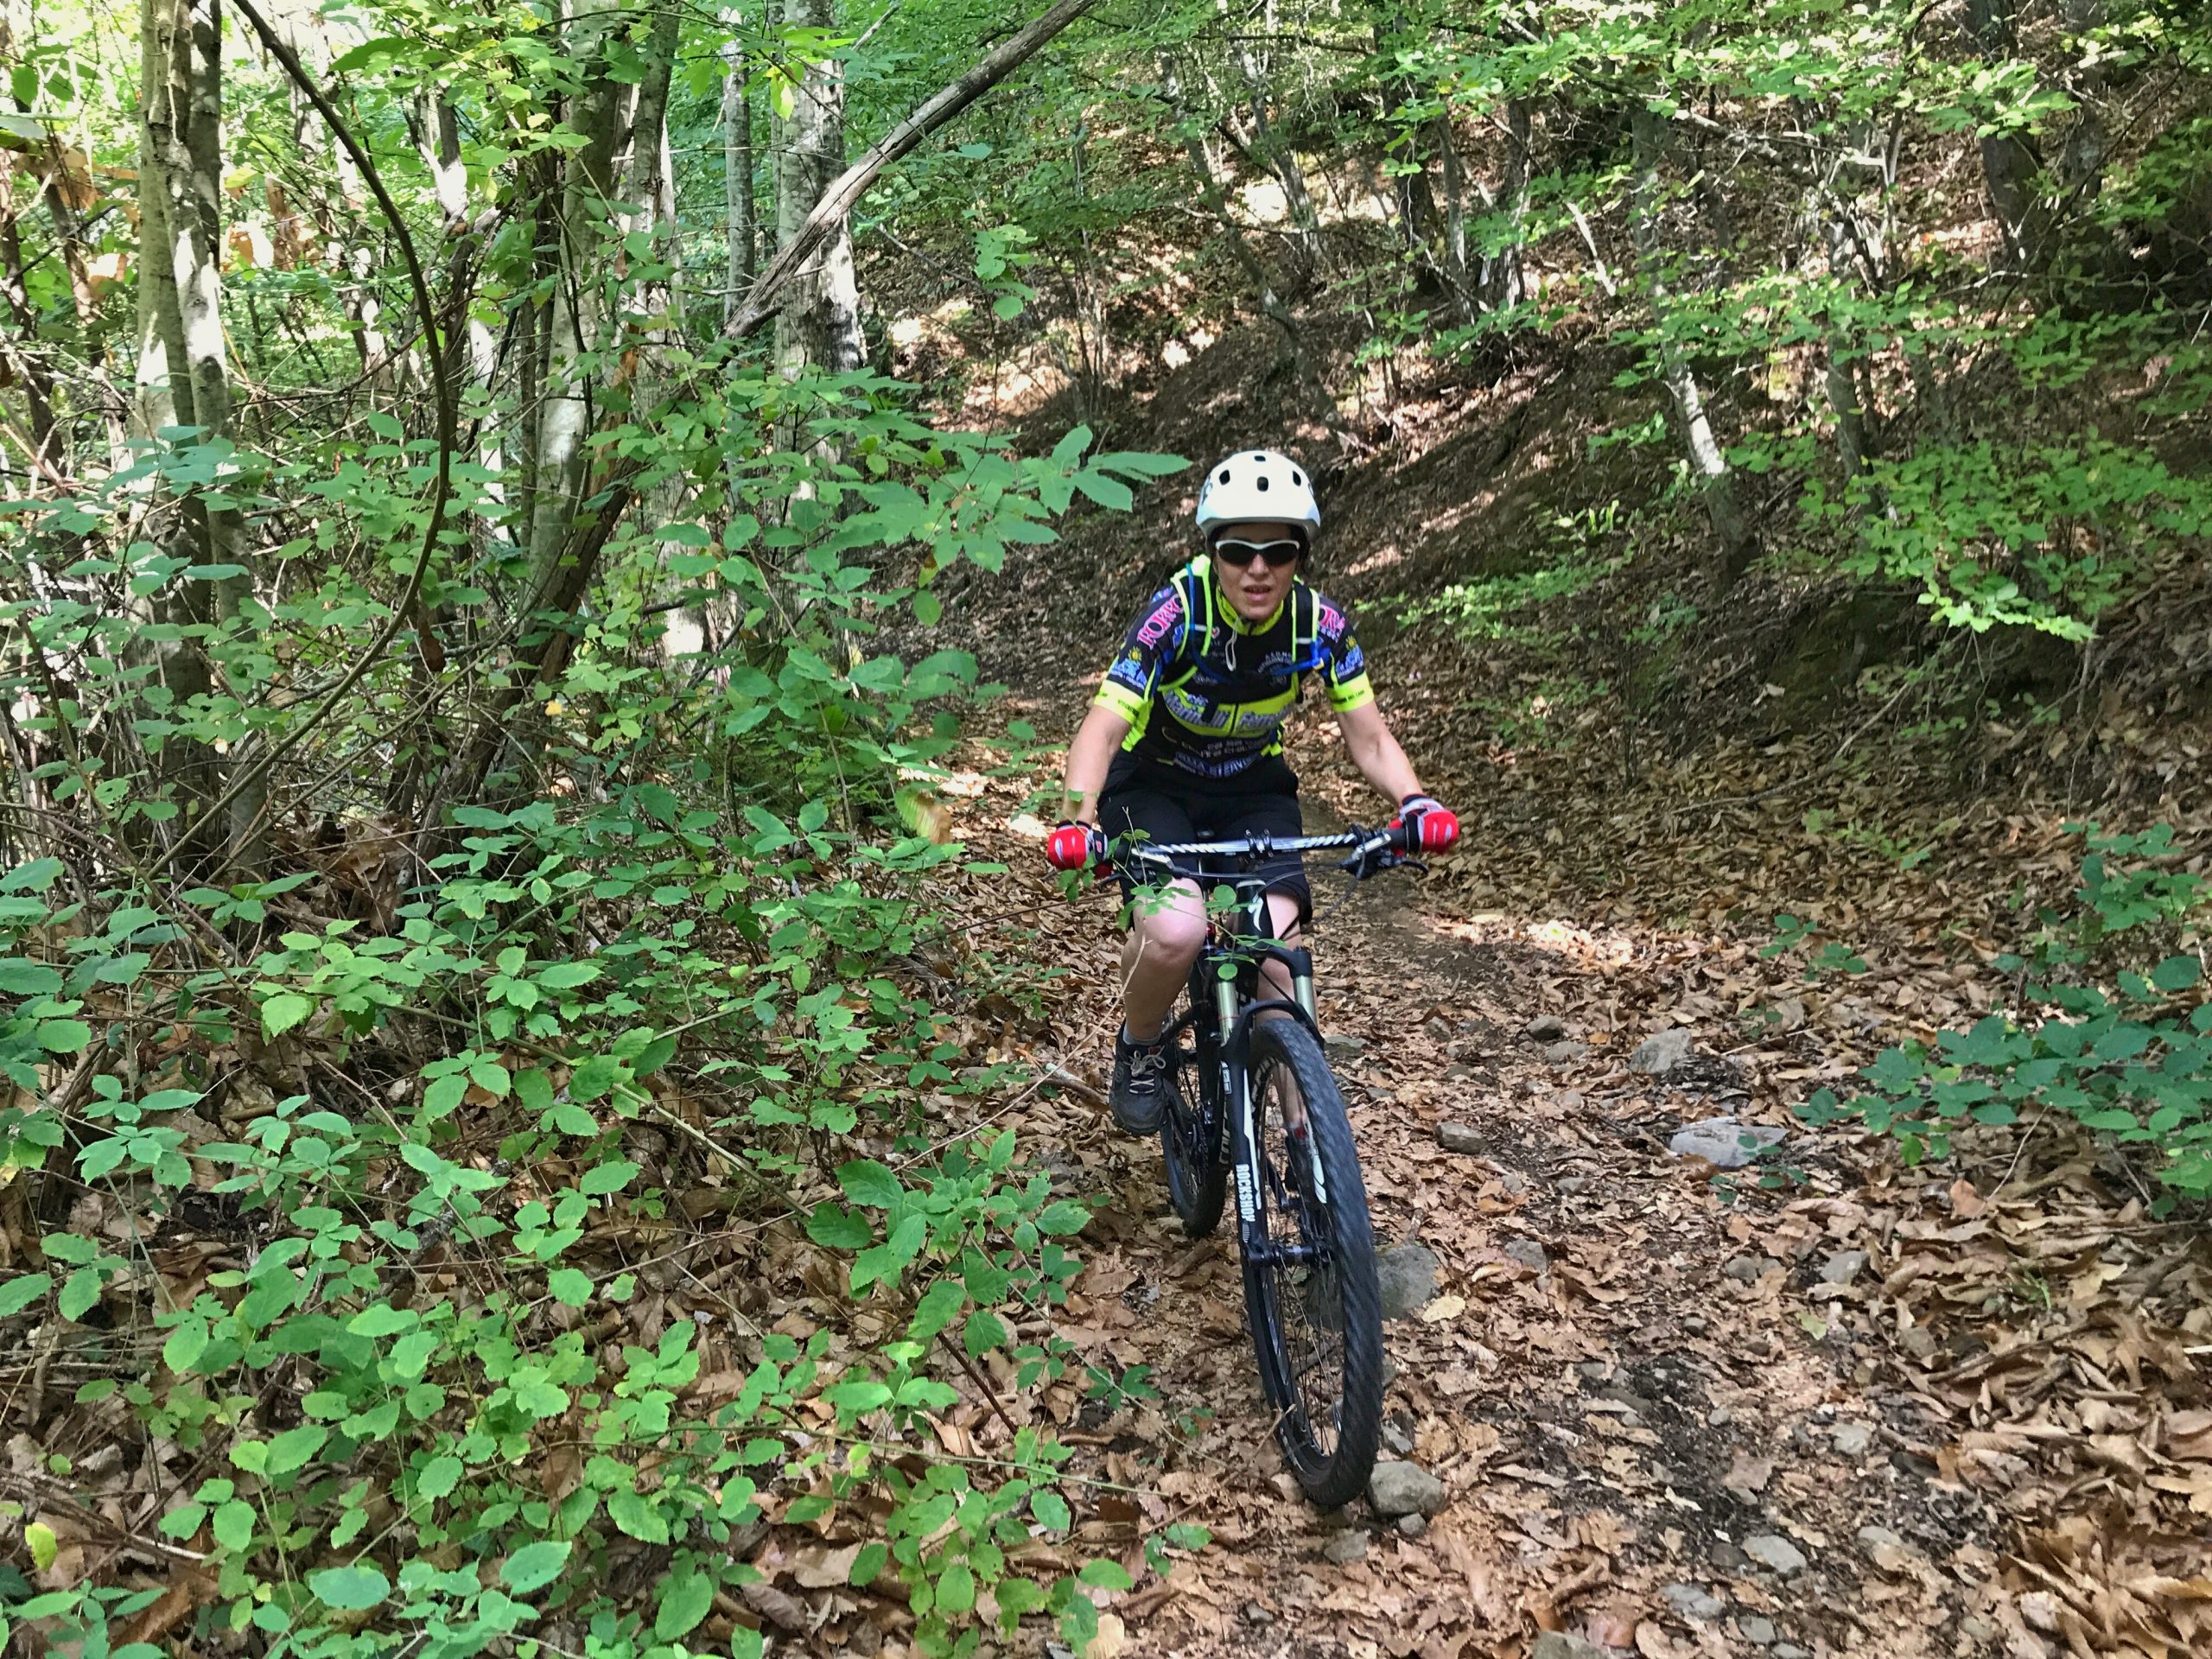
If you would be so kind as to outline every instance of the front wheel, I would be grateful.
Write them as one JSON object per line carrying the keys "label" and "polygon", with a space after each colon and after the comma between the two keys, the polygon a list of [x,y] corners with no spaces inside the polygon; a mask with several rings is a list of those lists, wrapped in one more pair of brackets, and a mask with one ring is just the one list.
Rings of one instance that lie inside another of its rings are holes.
{"label": "front wheel", "polygon": [[1276,1418],[1276,1435],[1294,1477],[1311,1502],[1325,1510],[1340,1507],[1362,1493],[1371,1476],[1380,1439],[1382,1352],[1379,1294],[1373,1236],[1362,1176],[1343,1099],[1315,1037],[1294,1019],[1261,1023],[1252,1030],[1249,1077],[1259,1236],[1249,1247],[1244,1268],[1247,1309],[1265,1396]]}

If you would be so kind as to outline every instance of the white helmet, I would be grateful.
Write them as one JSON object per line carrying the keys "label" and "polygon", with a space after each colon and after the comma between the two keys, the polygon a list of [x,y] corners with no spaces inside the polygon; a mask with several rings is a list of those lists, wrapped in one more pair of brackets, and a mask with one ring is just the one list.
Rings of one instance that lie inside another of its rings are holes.
{"label": "white helmet", "polygon": [[1267,449],[1233,453],[1213,467],[1204,480],[1198,499],[1196,521],[1201,536],[1211,542],[1214,531],[1223,525],[1242,522],[1282,522],[1300,526],[1308,544],[1320,526],[1320,516],[1307,471],[1285,454]]}

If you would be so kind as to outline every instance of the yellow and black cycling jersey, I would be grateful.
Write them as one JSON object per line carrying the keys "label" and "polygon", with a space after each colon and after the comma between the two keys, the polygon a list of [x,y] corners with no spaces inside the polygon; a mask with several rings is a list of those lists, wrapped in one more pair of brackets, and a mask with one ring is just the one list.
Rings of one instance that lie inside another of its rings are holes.
{"label": "yellow and black cycling jersey", "polygon": [[1123,750],[1196,779],[1228,779],[1282,750],[1281,727],[1311,676],[1325,684],[1332,709],[1341,713],[1374,701],[1362,653],[1342,610],[1300,580],[1274,614],[1261,623],[1242,619],[1216,586],[1210,559],[1202,556],[1179,571],[1147,602],[1102,682],[1094,702],[1124,716],[1132,726]]}

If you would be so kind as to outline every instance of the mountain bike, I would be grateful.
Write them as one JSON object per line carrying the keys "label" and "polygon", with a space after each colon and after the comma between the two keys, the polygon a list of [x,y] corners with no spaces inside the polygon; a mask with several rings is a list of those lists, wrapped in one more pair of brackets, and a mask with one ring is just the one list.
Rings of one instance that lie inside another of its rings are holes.
{"label": "mountain bike", "polygon": [[[1206,1236],[1217,1227],[1233,1177],[1247,1319],[1278,1441],[1301,1490],[1319,1508],[1339,1508],[1366,1489],[1379,1446],[1383,1356],[1376,1252],[1364,1186],[1343,1096],[1329,1067],[1316,1015],[1311,952],[1275,939],[1258,868],[1279,854],[1351,849],[1339,866],[1357,880],[1410,861],[1402,830],[1353,830],[1339,835],[1120,847],[1114,855],[1135,879],[1192,879],[1173,859],[1208,860],[1197,880],[1208,893],[1209,932],[1166,1033],[1168,1089],[1161,1135],[1170,1202],[1191,1237]],[[1261,975],[1263,963],[1286,969],[1293,994],[1285,999]]]}

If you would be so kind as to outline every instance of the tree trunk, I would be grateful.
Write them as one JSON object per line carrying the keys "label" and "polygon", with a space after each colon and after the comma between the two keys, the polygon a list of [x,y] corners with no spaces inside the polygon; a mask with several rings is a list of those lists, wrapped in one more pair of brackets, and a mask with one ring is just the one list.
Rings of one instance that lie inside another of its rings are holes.
{"label": "tree trunk", "polygon": [[558,557],[582,501],[588,463],[585,441],[592,421],[593,397],[586,357],[601,343],[601,262],[605,251],[613,192],[612,171],[620,99],[604,48],[608,19],[601,12],[569,47],[583,70],[583,88],[575,96],[567,124],[584,142],[569,153],[558,200],[556,235],[551,250],[554,280],[536,454],[536,491],[531,505],[530,546],[535,588],[543,589],[549,568]]}
{"label": "tree trunk", "polygon": [[1523,228],[1527,216],[1533,167],[1532,110],[1526,99],[1508,99],[1504,111],[1508,143],[1504,172],[1497,196],[1497,209],[1507,216],[1511,226],[1511,239],[1497,251],[1482,255],[1478,289],[1484,308],[1497,312],[1519,303],[1529,296],[1524,256]]}
{"label": "tree trunk", "polygon": [[[1983,136],[1979,142],[1986,190],[2001,232],[2005,264],[2014,270],[2032,270],[2041,257],[2046,228],[2034,187],[2039,166],[2033,149],[2024,137],[2001,132]],[[1967,30],[1970,41],[1986,62],[1997,63],[2017,55],[2017,0],[1967,0]]]}
{"label": "tree trunk", "polygon": [[1661,118],[1640,107],[1633,118],[1635,172],[1631,206],[1631,231],[1657,328],[1662,381],[1669,397],[1675,425],[1715,539],[1717,556],[1713,569],[1714,589],[1725,592],[1743,573],[1758,550],[1756,542],[1738,503],[1733,474],[1713,433],[1703,396],[1688,360],[1669,333],[1671,303],[1666,278],[1659,217],[1662,208],[1657,168],[1666,143]]}
{"label": "tree trunk", "polygon": [[[849,216],[841,214],[815,256],[793,279],[791,296],[778,316],[776,351],[779,365],[786,378],[796,378],[810,365],[835,372],[857,369],[866,359]],[[830,186],[846,169],[842,66],[831,60],[808,64],[788,120],[783,124],[784,152],[779,182],[778,237],[779,248],[793,243]],[[835,0],[789,0],[785,14],[793,26],[828,31],[836,28]]]}
{"label": "tree trunk", "polygon": [[[747,89],[749,66],[742,37],[734,34],[722,48],[725,74],[721,105],[724,149],[726,228],[728,259],[723,314],[725,327],[734,319],[744,293],[758,271],[757,219],[752,102]],[[740,19],[734,10],[725,13],[725,24],[734,29]]]}
{"label": "tree trunk", "polygon": [[[227,447],[232,418],[219,269],[222,242],[221,42],[218,0],[143,0],[140,200],[141,421],[195,427],[201,445]],[[157,601],[156,619],[180,631],[153,648],[161,682],[179,703],[212,692],[214,682],[203,638],[207,626],[233,624],[251,592],[243,524],[235,509],[212,506],[195,494],[178,503],[180,550],[196,565],[220,567],[227,575],[178,579]],[[194,816],[219,792],[219,766],[210,748],[172,736],[160,750],[161,780],[180,796],[180,834],[210,854],[226,842],[230,880],[257,880],[265,867],[265,785],[240,791],[224,825],[194,822]],[[233,750],[233,763],[245,760],[250,741]]]}

